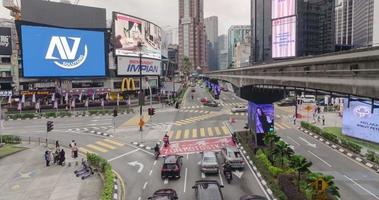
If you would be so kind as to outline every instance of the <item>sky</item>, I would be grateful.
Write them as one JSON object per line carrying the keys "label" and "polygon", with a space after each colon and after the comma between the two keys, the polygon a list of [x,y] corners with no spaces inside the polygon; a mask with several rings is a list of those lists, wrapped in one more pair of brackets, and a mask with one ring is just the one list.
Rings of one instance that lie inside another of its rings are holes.
{"label": "sky", "polygon": [[[78,4],[82,5],[106,8],[107,10],[107,18],[110,19],[111,13],[112,11],[116,11],[132,15],[138,17],[146,19],[153,22],[162,27],[169,26],[174,27],[178,27],[178,0],[80,0]],[[250,0],[204,0],[204,17],[214,16],[218,16],[219,24],[219,35],[227,33],[228,28],[232,25],[250,25]],[[2,7],[2,0],[0,0],[0,18],[10,18],[8,10]],[[75,1],[77,0],[70,0]]]}

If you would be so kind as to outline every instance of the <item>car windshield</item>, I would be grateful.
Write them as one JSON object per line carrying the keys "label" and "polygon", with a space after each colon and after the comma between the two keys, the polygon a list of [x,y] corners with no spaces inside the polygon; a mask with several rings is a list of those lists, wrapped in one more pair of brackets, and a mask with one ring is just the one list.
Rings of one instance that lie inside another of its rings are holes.
{"label": "car windshield", "polygon": [[176,169],[176,164],[164,164],[164,169],[168,169],[172,170]]}
{"label": "car windshield", "polygon": [[238,151],[228,151],[228,157],[238,158],[242,156],[241,155]]}
{"label": "car windshield", "polygon": [[198,199],[207,200],[222,200],[223,198],[218,186],[215,184],[201,183],[203,184],[199,184],[198,189],[198,193],[200,198]]}
{"label": "car windshield", "polygon": [[156,196],[151,199],[153,200],[170,200],[168,197]]}
{"label": "car windshield", "polygon": [[203,161],[204,159],[204,162],[210,163],[212,163],[216,162],[216,158],[214,157],[204,157]]}

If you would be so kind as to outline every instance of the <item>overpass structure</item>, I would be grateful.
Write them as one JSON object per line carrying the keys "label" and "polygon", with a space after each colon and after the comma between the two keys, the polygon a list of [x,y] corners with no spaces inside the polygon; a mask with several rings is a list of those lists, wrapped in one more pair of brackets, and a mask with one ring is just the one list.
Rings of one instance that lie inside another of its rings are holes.
{"label": "overpass structure", "polygon": [[268,64],[261,64],[243,68],[214,71],[206,73],[207,78],[222,80],[229,82],[235,86],[241,88],[247,86],[268,86],[288,88],[300,88],[331,92],[375,99],[379,99],[379,47],[360,49],[346,52],[329,54],[318,56],[310,56],[286,61],[276,62]]}

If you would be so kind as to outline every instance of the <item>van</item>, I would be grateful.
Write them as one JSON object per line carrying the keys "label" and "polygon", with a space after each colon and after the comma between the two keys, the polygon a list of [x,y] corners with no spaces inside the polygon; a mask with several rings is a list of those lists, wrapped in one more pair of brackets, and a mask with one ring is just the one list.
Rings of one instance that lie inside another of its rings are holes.
{"label": "van", "polygon": [[304,95],[303,97],[302,95],[301,101],[302,99],[303,103],[315,103],[316,102],[316,98],[315,95]]}

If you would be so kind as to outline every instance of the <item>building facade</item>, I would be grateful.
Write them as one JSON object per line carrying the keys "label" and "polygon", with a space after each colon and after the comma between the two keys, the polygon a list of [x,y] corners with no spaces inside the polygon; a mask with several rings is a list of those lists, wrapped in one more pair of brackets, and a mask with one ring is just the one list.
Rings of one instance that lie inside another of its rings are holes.
{"label": "building facade", "polygon": [[237,43],[234,48],[235,55],[234,60],[234,68],[239,68],[250,65],[249,64],[250,52],[250,38],[249,40],[240,42]]}
{"label": "building facade", "polygon": [[227,69],[228,63],[227,61],[228,57],[228,39],[227,35],[223,34],[223,35],[218,36],[218,43],[217,41],[218,47],[217,51],[218,57],[218,70]]}
{"label": "building facade", "polygon": [[235,54],[234,49],[237,43],[240,42],[244,42],[248,40],[249,39],[251,30],[249,25],[233,25],[235,26],[231,26],[228,30],[228,67],[233,67],[234,65],[234,60]]}
{"label": "building facade", "polygon": [[272,46],[272,31],[271,8],[271,1],[263,0],[251,0],[251,50],[250,63],[259,63],[266,62],[272,60],[272,54],[271,50]]}
{"label": "building facade", "polygon": [[353,44],[352,38],[353,28],[353,0],[337,0],[336,2],[335,15],[335,22],[336,44],[336,48],[337,50],[351,47]]}
{"label": "building facade", "polygon": [[218,55],[217,51],[218,47],[217,48],[218,36],[218,17],[216,16],[210,16],[212,17],[205,18],[204,21],[206,31],[207,45],[207,60],[208,68],[210,71],[217,70],[218,66]]}
{"label": "building facade", "polygon": [[194,70],[199,69],[206,66],[206,58],[207,60],[206,51],[206,39],[204,22],[203,9],[204,5],[203,0],[179,0],[179,62],[179,68],[183,68],[183,62],[184,58],[188,58],[192,65]]}
{"label": "building facade", "polygon": [[379,1],[375,0],[354,0],[353,5],[353,44],[355,48],[364,47],[375,46],[379,46],[379,26],[378,28],[379,20]]}

